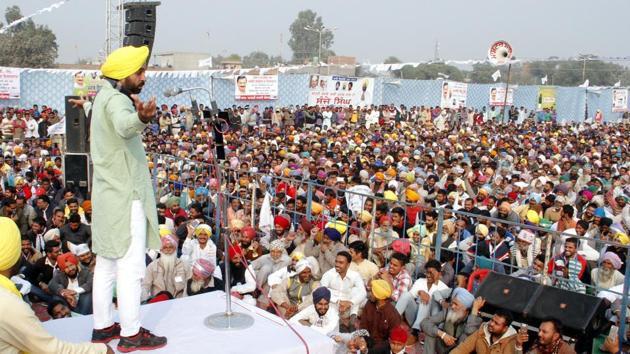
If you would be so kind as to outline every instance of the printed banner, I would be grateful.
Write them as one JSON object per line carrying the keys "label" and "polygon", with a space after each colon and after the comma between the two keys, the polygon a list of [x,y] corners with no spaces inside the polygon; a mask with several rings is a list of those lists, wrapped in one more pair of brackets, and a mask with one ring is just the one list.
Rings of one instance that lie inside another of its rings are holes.
{"label": "printed banner", "polygon": [[102,86],[103,82],[100,76],[100,71],[79,71],[73,74],[73,90],[72,95],[77,96],[94,97],[98,92]]}
{"label": "printed banner", "polygon": [[539,86],[539,92],[538,97],[537,108],[540,112],[545,109],[556,110],[556,92],[555,87],[547,86]]}
{"label": "printed banner", "polygon": [[504,106],[504,101],[507,106],[511,106],[513,103],[513,89],[511,88],[508,89],[507,100],[505,102],[505,86],[502,87],[499,86],[495,87],[491,87],[489,93],[489,106]]}
{"label": "printed banner", "polygon": [[235,78],[235,100],[274,100],[278,98],[278,75],[237,75]]}
{"label": "printed banner", "polygon": [[20,99],[20,69],[14,68],[0,68],[0,99],[5,100],[9,99],[12,100],[16,99]]}
{"label": "printed banner", "polygon": [[311,75],[309,81],[309,88],[308,105],[312,106],[316,105],[323,106],[329,106],[329,105],[346,107],[350,105],[364,107],[372,104],[373,100],[374,82],[374,78],[364,78],[337,76]]}
{"label": "printed banner", "polygon": [[466,106],[467,92],[467,84],[453,81],[444,81],[441,86],[440,105],[441,108],[458,108],[462,106]]}
{"label": "printed banner", "polygon": [[612,112],[628,112],[628,89],[613,89],[613,93],[612,95],[613,99],[612,106]]}

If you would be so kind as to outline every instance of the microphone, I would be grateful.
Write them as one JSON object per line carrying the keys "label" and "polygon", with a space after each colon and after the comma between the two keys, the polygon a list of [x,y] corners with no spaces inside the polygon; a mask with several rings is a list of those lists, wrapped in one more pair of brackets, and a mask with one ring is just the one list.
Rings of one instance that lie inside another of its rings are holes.
{"label": "microphone", "polygon": [[166,97],[170,97],[175,96],[183,92],[182,88],[171,88],[164,91],[163,94]]}

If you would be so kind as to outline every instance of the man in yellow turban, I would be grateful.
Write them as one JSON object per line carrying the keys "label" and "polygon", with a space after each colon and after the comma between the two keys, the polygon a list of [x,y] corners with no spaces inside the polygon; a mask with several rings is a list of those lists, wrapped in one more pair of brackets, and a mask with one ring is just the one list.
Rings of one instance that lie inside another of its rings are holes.
{"label": "man in yellow turban", "polygon": [[[141,349],[151,350],[166,346],[166,337],[157,337],[140,326],[140,304],[142,292],[142,279],[145,273],[145,252],[147,248],[158,250],[161,246],[157,217],[155,197],[141,135],[147,125],[156,115],[155,98],[143,103],[138,97],[145,83],[145,73],[149,50],[147,46],[140,47],[126,46],[116,50],[107,57],[101,68],[105,83],[92,103],[81,100],[71,101],[86,110],[86,115],[92,114],[90,134],[90,146],[93,165],[92,210],[92,238],[94,251],[97,255],[93,284],[93,305],[94,329],[91,341],[105,343],[120,336],[118,351],[128,352]],[[114,322],[112,298],[114,285],[116,285],[120,324]]]}
{"label": "man in yellow turban", "polygon": [[389,281],[382,279],[375,279],[368,282],[368,288],[369,300],[364,307],[360,321],[360,329],[367,329],[375,343],[375,352],[380,352],[388,346],[389,332],[401,324],[402,319],[390,299],[392,292],[392,285]]}
{"label": "man in yellow turban", "polygon": [[81,343],[77,344],[63,342],[47,333],[42,326],[40,321],[27,303],[23,301],[22,296],[10,278],[18,273],[20,267],[21,239],[18,227],[10,218],[0,217],[0,314],[0,329],[0,353],[104,353],[113,353],[112,349],[104,344]]}

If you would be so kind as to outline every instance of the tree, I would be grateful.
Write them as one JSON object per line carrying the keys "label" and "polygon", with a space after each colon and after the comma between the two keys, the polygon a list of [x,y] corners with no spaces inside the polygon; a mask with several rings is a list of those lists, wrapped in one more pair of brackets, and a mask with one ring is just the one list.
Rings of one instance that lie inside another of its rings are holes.
{"label": "tree", "polygon": [[[37,25],[30,19],[25,21],[7,30],[7,32],[0,35],[0,66],[27,67],[53,67],[58,55],[58,46],[56,42],[56,36],[47,26]],[[8,24],[23,17],[18,6],[11,6],[6,9],[5,14],[5,18]]]}
{"label": "tree", "polygon": [[261,51],[254,51],[249,54],[243,57],[243,65],[245,68],[264,67],[270,67],[284,62],[280,56],[271,56]]}
{"label": "tree", "polygon": [[[298,64],[302,64],[318,56],[320,45],[320,34],[316,31],[321,31],[321,58],[317,59],[325,62],[329,56],[334,55],[334,52],[330,49],[333,43],[334,35],[332,32],[324,27],[322,18],[311,10],[299,11],[297,17],[290,26],[291,37],[288,42],[289,47],[292,49],[293,53],[292,61]],[[314,30],[308,30],[304,28],[310,28]]]}
{"label": "tree", "polygon": [[395,64],[402,63],[402,61],[398,58],[394,56],[390,56],[386,58],[383,63],[386,64]]}

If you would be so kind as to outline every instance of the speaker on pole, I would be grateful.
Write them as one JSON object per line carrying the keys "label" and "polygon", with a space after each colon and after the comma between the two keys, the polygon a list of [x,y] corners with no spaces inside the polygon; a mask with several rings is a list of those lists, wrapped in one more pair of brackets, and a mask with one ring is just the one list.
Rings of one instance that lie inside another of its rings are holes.
{"label": "speaker on pole", "polygon": [[142,46],[147,45],[152,52],[153,43],[154,43],[156,20],[156,9],[161,3],[157,1],[153,2],[128,2],[123,4],[123,8],[125,12],[125,20],[123,46]]}
{"label": "speaker on pole", "polygon": [[79,99],[79,96],[65,96],[65,110],[66,114],[65,135],[66,144],[65,151],[69,153],[89,153],[89,137],[87,117],[85,115],[85,111],[80,107],[74,107],[72,103],[69,102],[70,99]]}

